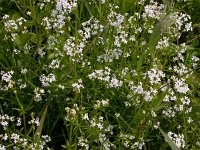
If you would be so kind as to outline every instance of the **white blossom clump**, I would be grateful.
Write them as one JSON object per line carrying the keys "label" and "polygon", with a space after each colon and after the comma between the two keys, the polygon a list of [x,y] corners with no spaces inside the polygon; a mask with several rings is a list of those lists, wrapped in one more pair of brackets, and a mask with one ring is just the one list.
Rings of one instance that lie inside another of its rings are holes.
{"label": "white blossom clump", "polygon": [[34,101],[38,102],[42,101],[42,96],[45,92],[44,89],[37,87],[34,89]]}
{"label": "white blossom clump", "polygon": [[28,32],[27,27],[28,26],[23,25],[28,21],[24,18],[23,17],[19,17],[18,19],[9,19],[12,18],[8,15],[6,13],[3,17],[4,26],[6,31],[10,33],[11,33],[10,36],[11,40],[14,41],[15,41],[17,36],[17,32],[21,31],[22,34],[26,34]]}
{"label": "white blossom clump", "polygon": [[94,108],[97,109],[101,107],[107,107],[109,104],[109,99],[104,99],[106,100],[103,99],[101,100],[97,100],[95,104],[94,103]]}
{"label": "white blossom clump", "polygon": [[177,20],[176,21],[176,26],[178,29],[179,30],[188,31],[186,32],[191,31],[193,30],[192,26],[192,22],[188,22],[192,19],[191,18],[188,14],[182,13],[181,12],[178,16]]}
{"label": "white blossom clump", "polygon": [[111,11],[109,15],[108,14],[107,19],[110,25],[113,26],[120,26],[124,21],[124,15],[120,14],[116,13],[118,12],[112,11]]}
{"label": "white blossom clump", "polygon": [[199,63],[200,65],[200,58],[196,56],[192,56],[192,65],[194,69],[198,66]]}
{"label": "white blossom clump", "polygon": [[[97,61],[100,62],[112,62],[116,59],[117,60],[119,60],[123,53],[123,51],[119,48],[115,48],[117,49],[112,49],[108,50],[110,49],[105,49],[105,54],[97,56]],[[120,43],[119,45],[121,46]]]}
{"label": "white blossom clump", "polygon": [[152,68],[149,72],[148,70],[147,74],[151,84],[154,85],[152,84],[157,84],[161,83],[161,79],[165,77],[165,73],[164,73],[160,70],[159,70],[155,67],[156,68]]}
{"label": "white blossom clump", "polygon": [[78,0],[57,0],[56,9],[56,10],[61,11],[68,12],[66,13],[71,13],[76,6],[77,8],[77,4]]}
{"label": "white blossom clump", "polygon": [[142,82],[139,82],[138,85],[134,85],[134,82],[132,81],[130,81],[128,85],[130,89],[131,90],[132,90],[134,94],[143,94],[144,92],[144,90],[142,86]]}
{"label": "white blossom clump", "polygon": [[[17,133],[20,132],[23,130],[24,126],[21,126],[21,119],[20,117],[12,116],[5,114],[4,115],[0,114],[0,127],[3,126],[3,130],[1,130],[0,137],[0,141],[8,145],[2,145],[0,143],[0,149],[6,149],[7,146],[8,146],[12,149],[34,149],[38,148],[42,150],[43,149],[47,148],[47,143],[51,141],[51,140],[50,136],[46,135],[42,135],[41,138],[41,140],[36,143],[33,141],[32,137],[26,136],[20,133],[21,134]],[[39,126],[39,118],[36,118],[32,117],[32,120],[28,121],[29,124],[36,124],[36,126]],[[15,126],[15,131],[12,130],[13,126]],[[8,135],[7,131],[11,132]]]}
{"label": "white blossom clump", "polygon": [[84,87],[82,83],[82,79],[79,79],[77,83],[73,83],[72,85],[74,93],[75,92],[80,93],[80,90],[83,89],[84,89]]}
{"label": "white blossom clump", "polygon": [[114,77],[112,77],[110,81],[108,86],[111,88],[115,88],[122,87],[123,83],[123,81],[119,80]]}
{"label": "white blossom clump", "polygon": [[10,116],[6,114],[2,115],[4,114],[0,114],[0,125],[4,128],[2,129],[7,130],[8,127],[10,122],[14,122],[15,121],[15,117],[14,116]]}
{"label": "white blossom clump", "polygon": [[60,67],[60,62],[57,60],[52,60],[51,65],[50,63],[49,68],[56,69]]}
{"label": "white blossom clump", "polygon": [[78,115],[80,109],[79,108],[77,104],[74,104],[72,108],[68,107],[65,108],[66,113],[67,113],[65,117],[65,121],[71,121],[75,120]]}
{"label": "white blossom clump", "polygon": [[146,10],[144,11],[143,16],[144,18],[149,17],[156,19],[159,19],[162,14],[162,10],[164,9],[164,5],[162,4],[160,4],[156,2],[152,2],[152,4],[148,5],[146,5],[144,9]]}
{"label": "white blossom clump", "polygon": [[101,22],[97,19],[92,17],[90,19],[82,23],[83,31],[81,30],[79,30],[79,34],[83,36],[83,38],[88,39],[92,37],[90,36],[94,36],[100,33],[104,30],[104,26],[99,23]]}
{"label": "white blossom clump", "polygon": [[89,147],[88,140],[82,136],[78,137],[78,146],[79,146],[84,149],[87,150],[89,150]]}
{"label": "white blossom clump", "polygon": [[40,123],[38,116],[37,118],[31,118],[33,119],[28,122],[30,124],[36,124],[37,127],[38,125],[39,127]]}
{"label": "white blossom clump", "polygon": [[[6,14],[6,15],[3,16],[5,29],[9,32],[15,31],[21,27],[26,21],[27,23],[27,20],[22,17],[19,18],[15,20],[10,19],[9,21],[9,18],[10,16]],[[25,25],[24,28],[26,29]]]}
{"label": "white blossom clump", "polygon": [[67,40],[65,46],[64,44],[64,48],[63,48],[66,53],[66,55],[70,56],[70,58],[73,62],[77,61],[75,62],[80,62],[83,58],[83,50],[85,46],[85,45],[84,41],[82,41],[78,39],[78,40],[77,42],[75,37],[69,37]]}
{"label": "white blossom clump", "polygon": [[39,48],[37,51],[40,57],[43,58],[46,54],[46,53],[43,48]]}
{"label": "white blossom clump", "polygon": [[39,78],[42,84],[42,85],[46,87],[50,85],[50,83],[54,82],[55,81],[56,81],[55,75],[51,73],[46,76],[43,74],[39,77],[41,78]]}
{"label": "white blossom clump", "polygon": [[111,69],[107,67],[105,67],[105,70],[96,70],[90,74],[88,75],[89,79],[93,80],[96,79],[104,81],[109,81],[110,79],[110,73]]}
{"label": "white blossom clump", "polygon": [[110,72],[111,70],[110,68],[106,67],[105,66],[105,70],[101,69],[103,70],[96,70],[87,76],[92,80],[97,79],[104,82],[104,84],[105,82],[107,86],[105,87],[110,88],[115,88],[122,87],[123,83],[123,81],[116,78],[114,74],[113,77]]}
{"label": "white blossom clump", "polygon": [[162,110],[162,114],[167,117],[170,118],[174,118],[176,114],[176,108],[174,109],[173,107],[170,107],[166,108],[166,110]]}
{"label": "white blossom clump", "polygon": [[6,150],[6,147],[5,146],[0,144],[0,150]]}
{"label": "white blossom clump", "polygon": [[190,105],[191,101],[189,97],[185,96],[180,99],[182,104],[187,106]]}
{"label": "white blossom clump", "polygon": [[183,78],[179,79],[176,78],[174,79],[175,83],[175,89],[180,93],[186,94],[190,89],[189,88],[187,83],[185,83],[185,80]]}
{"label": "white blossom clump", "polygon": [[51,141],[51,137],[47,135],[42,135],[41,138],[47,143]]}
{"label": "white blossom clump", "polygon": [[163,37],[163,38],[159,40],[157,45],[156,48],[157,49],[163,49],[169,47],[169,38],[165,37]]}
{"label": "white blossom clump", "polygon": [[185,146],[184,135],[182,134],[177,134],[170,131],[169,133],[168,131],[168,135],[171,140],[174,141],[174,142],[178,148],[183,148],[184,150]]}
{"label": "white blossom clump", "polygon": [[15,82],[14,82],[12,78],[13,78],[14,71],[12,69],[11,71],[5,72],[6,71],[2,71],[0,72],[1,78],[2,83],[1,81],[0,84],[0,90],[5,91],[9,90],[9,89],[13,88]]}

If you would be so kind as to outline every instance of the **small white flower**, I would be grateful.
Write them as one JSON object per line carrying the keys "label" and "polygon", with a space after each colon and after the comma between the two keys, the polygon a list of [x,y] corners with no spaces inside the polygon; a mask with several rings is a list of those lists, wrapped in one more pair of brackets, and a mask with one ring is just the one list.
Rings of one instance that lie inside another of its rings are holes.
{"label": "small white flower", "polygon": [[193,122],[193,121],[190,116],[187,121],[189,124]]}
{"label": "small white flower", "polygon": [[60,64],[60,62],[56,60],[52,60],[51,65],[50,63],[49,68],[54,68],[52,69],[59,68]]}
{"label": "small white flower", "polygon": [[85,115],[84,113],[83,120],[89,120],[89,117],[87,112]]}
{"label": "small white flower", "polygon": [[27,73],[27,69],[26,68],[22,68],[21,70],[21,74],[26,74]]}
{"label": "small white flower", "polygon": [[104,4],[105,2],[105,0],[101,0],[101,3]]}
{"label": "small white flower", "polygon": [[5,146],[0,144],[0,150],[6,150],[6,147]]}
{"label": "small white flower", "polygon": [[82,84],[82,80],[80,78],[77,83],[72,84],[73,90],[74,91],[78,93],[80,93],[80,89],[83,89],[84,87]]}
{"label": "small white flower", "polygon": [[185,94],[189,91],[189,87],[188,86],[184,81],[183,79],[177,79],[175,82],[175,89],[180,93],[184,93]]}

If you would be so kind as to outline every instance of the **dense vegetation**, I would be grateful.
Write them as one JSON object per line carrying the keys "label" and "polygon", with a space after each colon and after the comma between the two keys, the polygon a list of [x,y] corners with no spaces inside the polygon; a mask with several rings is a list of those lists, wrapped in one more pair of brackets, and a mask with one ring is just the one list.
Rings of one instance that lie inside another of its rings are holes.
{"label": "dense vegetation", "polygon": [[200,149],[200,49],[199,39],[200,25],[200,0],[194,0],[84,0],[0,0],[0,133],[0,150],[11,149],[25,149],[29,150],[54,149],[58,150],[63,149],[98,149],[102,150],[117,149],[143,149],[147,150],[188,149],[196,150]]}

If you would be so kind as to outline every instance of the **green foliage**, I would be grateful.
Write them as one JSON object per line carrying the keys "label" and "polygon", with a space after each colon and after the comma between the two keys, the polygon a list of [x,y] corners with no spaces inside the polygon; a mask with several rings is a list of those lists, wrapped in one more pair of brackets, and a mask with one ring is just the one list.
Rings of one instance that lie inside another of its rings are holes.
{"label": "green foliage", "polygon": [[199,41],[196,29],[192,30],[190,17],[184,13],[182,5],[173,1],[157,1],[153,2],[149,0],[144,1],[120,0],[71,0],[64,3],[60,1],[38,0],[15,0],[11,1],[1,0],[0,21],[0,65],[0,149],[53,149],[150,149],[193,149],[199,149],[200,134],[199,113],[200,106],[199,101],[200,92],[199,69]]}
{"label": "green foliage", "polygon": [[198,0],[188,0],[187,5],[187,10],[186,10],[191,17],[192,18],[192,22],[195,24],[196,24],[200,23],[200,1]]}

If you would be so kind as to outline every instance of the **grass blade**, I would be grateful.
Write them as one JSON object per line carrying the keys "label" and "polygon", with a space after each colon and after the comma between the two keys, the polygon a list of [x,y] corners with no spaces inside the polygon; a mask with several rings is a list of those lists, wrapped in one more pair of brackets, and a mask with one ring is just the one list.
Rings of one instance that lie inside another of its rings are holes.
{"label": "grass blade", "polygon": [[44,122],[44,121],[46,117],[48,106],[49,105],[47,105],[44,111],[40,120],[40,125],[37,127],[34,137],[36,141],[39,141],[41,134]]}

